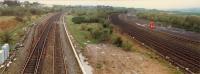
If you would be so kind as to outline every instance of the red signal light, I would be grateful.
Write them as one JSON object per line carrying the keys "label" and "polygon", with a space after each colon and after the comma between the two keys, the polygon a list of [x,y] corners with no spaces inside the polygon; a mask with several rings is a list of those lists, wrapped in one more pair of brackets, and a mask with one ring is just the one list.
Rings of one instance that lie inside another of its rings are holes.
{"label": "red signal light", "polygon": [[155,29],[155,25],[153,21],[152,20],[149,24],[149,28],[152,30]]}

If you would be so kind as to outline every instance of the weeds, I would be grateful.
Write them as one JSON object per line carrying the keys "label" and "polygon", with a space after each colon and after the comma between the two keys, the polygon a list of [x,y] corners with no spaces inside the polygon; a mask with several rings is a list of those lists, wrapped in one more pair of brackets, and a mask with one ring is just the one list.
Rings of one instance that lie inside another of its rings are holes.
{"label": "weeds", "polygon": [[121,47],[122,45],[122,39],[119,37],[117,37],[113,39],[113,44],[117,46],[117,47]]}
{"label": "weeds", "polygon": [[132,47],[132,46],[128,41],[124,41],[123,46],[122,46],[125,51],[131,51]]}
{"label": "weeds", "polygon": [[103,67],[102,64],[98,63],[97,62],[96,67],[97,69],[101,69]]}
{"label": "weeds", "polygon": [[6,32],[3,32],[0,34],[0,38],[1,44],[6,43],[12,44],[14,40],[14,39],[11,33],[7,31],[4,31]]}

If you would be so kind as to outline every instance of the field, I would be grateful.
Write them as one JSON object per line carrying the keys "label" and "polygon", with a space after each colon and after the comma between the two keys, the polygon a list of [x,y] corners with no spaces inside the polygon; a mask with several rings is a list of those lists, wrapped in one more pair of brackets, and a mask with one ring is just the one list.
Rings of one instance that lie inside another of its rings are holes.
{"label": "field", "polygon": [[[0,16],[0,45],[5,43],[9,43],[11,47],[11,49],[12,51],[16,43],[20,41],[24,35],[25,31],[25,29],[28,29],[28,26],[31,26],[29,25],[39,17],[34,15],[33,16],[29,16],[23,17],[23,21],[21,21],[17,20],[15,16]],[[29,18],[31,19],[28,19]]]}
{"label": "field", "polygon": [[[97,41],[96,40],[91,38],[90,35],[91,34],[87,31],[84,31],[80,29],[84,26],[80,26],[82,25],[86,25],[86,23],[78,24],[74,24],[72,21],[73,16],[71,15],[66,16],[67,19],[66,22],[69,30],[74,37],[75,39],[78,43],[78,45],[79,43],[81,47],[85,47],[86,44],[91,43],[97,43]],[[97,23],[91,23],[93,24],[89,23],[91,24],[86,26],[91,27],[95,27],[96,26],[97,28]]]}
{"label": "field", "polygon": [[[150,49],[145,47],[135,40],[133,40],[125,34],[121,34],[117,29],[113,31],[113,35],[110,36],[115,37],[119,37],[121,38],[123,43],[126,42],[131,45],[131,51],[126,51],[123,46],[121,47],[117,47],[111,43],[108,42],[104,43],[100,43],[96,40],[90,37],[91,36],[89,32],[87,31],[83,31],[82,28],[83,26],[81,25],[84,25],[95,28],[100,27],[96,25],[98,24],[96,23],[89,23],[75,24],[71,21],[72,15],[68,15],[64,18],[67,20],[66,23],[67,27],[72,35],[76,46],[77,45],[79,46],[75,48],[82,48],[83,54],[84,55],[87,57],[87,60],[89,63],[93,68],[93,73],[96,74],[100,73],[103,74],[121,74],[128,73],[133,74],[133,73],[152,74],[182,74],[182,72],[178,70],[177,70],[171,65],[169,65],[169,62],[165,61],[154,53],[155,52],[150,51]],[[156,69],[151,67],[155,67],[156,65]],[[126,45],[128,44],[123,44]]]}
{"label": "field", "polygon": [[5,31],[9,29],[13,28],[17,26],[17,24],[21,23],[14,19],[16,18],[13,16],[1,16],[0,19],[0,32]]}

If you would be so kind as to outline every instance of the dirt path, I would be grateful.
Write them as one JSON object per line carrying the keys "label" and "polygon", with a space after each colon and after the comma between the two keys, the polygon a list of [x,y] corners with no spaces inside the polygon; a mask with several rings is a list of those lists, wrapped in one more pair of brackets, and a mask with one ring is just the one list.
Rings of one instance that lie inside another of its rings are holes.
{"label": "dirt path", "polygon": [[98,45],[92,44],[88,44],[90,45],[87,45],[86,49],[84,52],[88,58],[88,60],[94,69],[94,74],[175,74],[173,70],[165,64],[159,62],[158,60],[152,59],[149,57],[148,57],[141,53],[137,52],[128,52],[124,51],[121,49],[111,45],[107,44],[96,44]]}

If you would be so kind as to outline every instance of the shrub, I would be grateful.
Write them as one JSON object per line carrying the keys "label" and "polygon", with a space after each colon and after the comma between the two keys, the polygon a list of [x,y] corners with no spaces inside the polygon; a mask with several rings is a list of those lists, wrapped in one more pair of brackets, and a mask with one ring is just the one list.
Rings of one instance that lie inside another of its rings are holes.
{"label": "shrub", "polygon": [[85,23],[98,23],[99,22],[99,18],[89,16],[89,18],[88,16],[85,20]]}
{"label": "shrub", "polygon": [[91,34],[94,39],[98,39],[99,41],[99,39],[103,33],[102,31],[97,29],[93,29],[91,33]]}
{"label": "shrub", "polygon": [[97,63],[96,66],[97,69],[101,69],[103,65],[99,63]]}
{"label": "shrub", "polygon": [[114,37],[113,44],[114,44],[118,47],[121,47],[122,45],[122,39],[119,37],[115,38]]}
{"label": "shrub", "polygon": [[13,38],[11,33],[7,31],[6,31],[2,33],[1,33],[0,37],[1,43],[7,43],[11,44],[13,42],[14,38]]}
{"label": "shrub", "polygon": [[123,46],[122,46],[125,51],[131,51],[132,45],[127,41],[123,43]]}
{"label": "shrub", "polygon": [[72,22],[74,22],[76,24],[80,24],[85,21],[85,18],[81,16],[77,16],[79,17],[74,17],[72,18]]}

